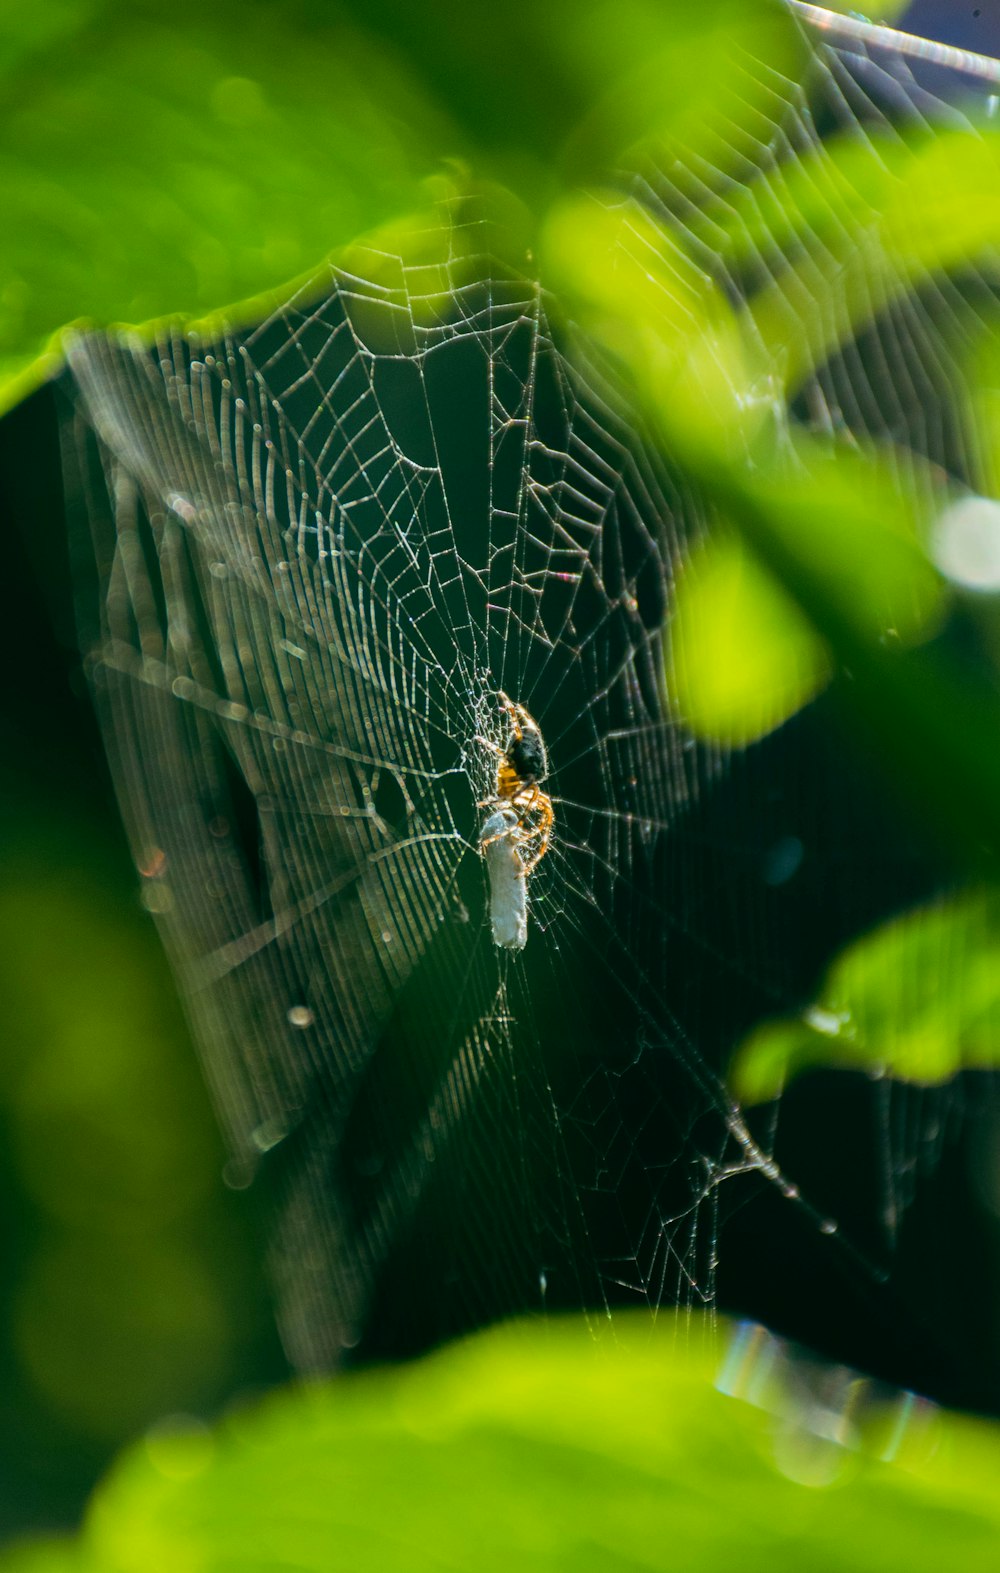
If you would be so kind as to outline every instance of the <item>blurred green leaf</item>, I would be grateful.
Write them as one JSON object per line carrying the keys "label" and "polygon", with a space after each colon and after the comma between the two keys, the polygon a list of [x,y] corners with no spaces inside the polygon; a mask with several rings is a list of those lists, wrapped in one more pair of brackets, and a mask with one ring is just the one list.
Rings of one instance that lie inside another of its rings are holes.
{"label": "blurred green leaf", "polygon": [[[842,143],[802,160],[802,208],[769,188],[759,227],[778,231],[776,278],[739,309],[698,261],[682,231],[630,201],[576,202],[555,208],[543,234],[544,266],[574,317],[623,365],[671,459],[700,490],[707,514],[733,524],[829,650],[841,698],[888,756],[910,795],[973,862],[994,861],[1000,781],[1000,700],[991,677],[960,662],[944,641],[933,639],[946,613],[943,589],[922,545],[933,515],[948,505],[947,476],[921,465],[917,455],[861,457],[786,429],[787,396],[813,367],[891,301],[941,272],[977,259],[986,266],[1000,230],[1000,168],[996,138],[948,131],[918,142]],[[905,493],[895,477],[901,472],[915,477]],[[790,673],[786,705],[797,680]],[[734,735],[727,719],[719,735]]]}
{"label": "blurred green leaf", "polygon": [[669,452],[686,455],[745,453],[773,412],[773,369],[744,330],[745,325],[717,278],[694,259],[682,235],[635,201],[608,194],[566,197],[550,208],[541,233],[542,275],[568,314],[625,366]]}
{"label": "blurred green leaf", "polygon": [[[783,251],[792,258],[750,302],[747,308],[769,356],[780,368],[787,393],[794,394],[806,376],[890,304],[937,273],[984,259],[1000,239],[1000,140],[987,128],[980,134],[939,129],[914,145],[882,138],[867,142],[851,137],[823,145],[794,169],[779,204],[770,193],[766,213],[746,229],[750,240],[761,219],[775,218]],[[773,248],[763,243],[764,256]]]}
{"label": "blurred green leaf", "polygon": [[[892,649],[918,643],[937,630],[944,610],[944,588],[921,543],[925,530],[914,499],[880,456],[799,437],[792,452],[759,464],[749,479],[746,493],[768,517],[771,538],[793,553],[803,579],[823,587],[824,596],[861,642]],[[928,475],[927,490],[934,484]]]}
{"label": "blurred green leaf", "polygon": [[[0,945],[12,979],[5,991],[6,1057],[0,1091],[23,1181],[39,1205],[59,1223],[148,1238],[151,1228],[176,1221],[199,1207],[214,1183],[220,1153],[211,1126],[192,1122],[192,1104],[198,1109],[194,1067],[183,1060],[174,1003],[156,963],[152,937],[137,926],[133,913],[88,886],[70,848],[58,882],[45,883],[21,850],[5,859],[5,883],[0,895]],[[51,987],[51,934],[63,936],[58,989]],[[108,979],[114,978],[118,1011],[108,1014]],[[58,851],[51,843],[35,850],[38,858]]]}
{"label": "blurred green leaf", "polygon": [[85,1550],[75,1542],[53,1537],[47,1537],[23,1542],[0,1552],[0,1563],[5,1573],[89,1573],[98,1573]]}
{"label": "blurred green leaf", "polygon": [[596,4],[582,18],[580,5],[566,4],[552,37],[554,53],[573,64],[584,87],[584,113],[571,134],[561,162],[565,173],[590,185],[639,148],[655,148],[660,160],[707,158],[720,173],[738,168],[758,116],[764,114],[770,91],[759,70],[747,69],[750,61],[763,62],[779,73],[795,76],[806,59],[803,41],[786,6],[769,0],[711,0],[697,6],[629,0],[627,4]]}
{"label": "blurred green leaf", "polygon": [[879,4],[870,6],[863,12],[849,0],[827,0],[823,10],[847,14],[851,17],[860,17],[878,24],[886,24],[898,21],[911,4],[913,0],[882,0]]}
{"label": "blurred green leaf", "polygon": [[[977,262],[989,271],[1000,234],[1000,143],[996,135],[941,130],[912,144],[885,136],[836,138],[781,164],[780,179],[767,161],[717,198],[702,191],[699,212],[684,227],[612,192],[603,199],[567,198],[549,212],[542,235],[543,272],[584,327],[627,363],[672,452],[738,456],[773,441],[775,417],[809,374],[896,299],[940,273]],[[722,280],[747,268],[768,282],[734,305]],[[752,125],[756,111],[749,93],[738,111]],[[705,248],[721,258],[718,273],[703,266]],[[671,165],[671,181],[683,182],[683,170]]]}
{"label": "blurred green leaf", "polygon": [[[590,181],[607,174],[636,142],[699,138],[710,124],[718,129],[731,98],[761,102],[764,92],[747,71],[746,56],[771,59],[777,69],[791,72],[802,55],[801,35],[782,0],[705,0],[695,8],[681,0],[551,0],[544,6],[529,0],[509,0],[501,18],[488,9],[471,8],[460,0],[440,0],[431,10],[416,8],[402,0],[370,0],[350,6],[357,22],[385,49],[405,61],[431,100],[447,105],[468,146],[489,164],[491,172],[532,197],[552,194],[562,177]],[[473,60],[489,61],[489,70],[469,69]]]}
{"label": "blurred green leaf", "polygon": [[773,730],[817,693],[829,676],[828,655],[799,610],[733,532],[722,532],[703,538],[683,561],[675,587],[673,613],[669,624],[668,695],[679,718],[694,733],[730,746],[740,746]]}
{"label": "blurred green leaf", "polygon": [[[780,0],[705,0],[699,7],[634,0],[626,13],[599,0],[543,6],[512,0],[501,20],[450,0],[427,11],[393,0],[269,4],[266,0],[226,0],[207,8],[190,0],[46,0],[38,12],[13,12],[0,46],[0,173],[5,195],[4,239],[0,245],[0,410],[58,365],[60,329],[76,321],[145,324],[169,314],[259,317],[290,293],[289,279],[315,271],[322,257],[426,204],[424,180],[445,158],[471,158],[475,176],[498,177],[535,203],[558,188],[557,161],[581,179],[608,171],[637,140],[696,140],[725,115],[729,96],[749,108],[761,90],[739,56],[742,48],[771,56],[779,69],[791,70],[800,45],[798,33]],[[472,58],[490,61],[490,70],[469,71]],[[715,128],[720,150],[733,141]]]}
{"label": "blurred green leaf", "polygon": [[[822,477],[827,461],[820,448],[817,469],[812,473],[808,447],[799,446],[805,469],[793,478],[764,465],[754,472],[722,461],[711,464],[701,456],[692,465],[707,494],[726,517],[735,520],[761,559],[803,611],[842,669],[836,693],[891,765],[900,787],[971,862],[992,867],[997,859],[997,804],[1000,800],[1000,696],[991,676],[965,661],[942,640],[917,638],[920,631],[931,632],[940,602],[932,587],[932,570],[903,536],[882,562],[892,570],[876,596],[870,598],[863,585],[867,564],[864,524],[869,512],[862,506],[857,517],[837,513],[838,490],[832,493],[830,512],[810,473]],[[902,610],[908,644],[893,621],[880,636],[871,616],[902,565],[889,606]],[[908,623],[907,602],[912,595],[913,621]],[[881,547],[875,535],[876,576]]]}
{"label": "blurred green leaf", "polygon": [[85,816],[59,821],[4,798],[11,829],[0,848],[4,877],[0,898],[0,950],[5,960],[4,1050],[0,1089],[5,1148],[32,1207],[32,1221],[8,1270],[4,1309],[8,1342],[21,1376],[45,1410],[74,1435],[116,1446],[172,1403],[209,1401],[230,1376],[247,1282],[240,1280],[239,1236],[230,1232],[227,1259],[221,1261],[212,1236],[225,1217],[217,1213],[217,1175],[223,1159],[153,932],[138,921],[131,879],[123,890]]}
{"label": "blurred green leaf", "polygon": [[963,345],[962,366],[963,375],[956,400],[969,441],[971,473],[968,480],[978,492],[994,499],[1000,496],[1000,312],[981,308],[977,314],[970,312],[961,325]]}
{"label": "blurred green leaf", "polygon": [[[1000,782],[1000,696],[990,675],[967,665],[935,635],[947,611],[944,588],[922,545],[935,513],[952,501],[945,476],[908,453],[897,467],[892,453],[864,454],[784,428],[784,365],[704,271],[697,269],[674,233],[632,201],[613,206],[588,200],[555,207],[543,235],[543,260],[578,320],[621,363],[672,460],[700,492],[706,515],[736,526],[759,561],[809,622],[838,676],[837,693],[892,764],[908,795],[974,863],[994,863]],[[786,686],[786,707],[804,668]],[[994,192],[988,199],[1000,214],[1000,200]],[[780,704],[757,719],[778,715]],[[729,677],[737,694],[739,673]]]}
{"label": "blurred green leaf", "polygon": [[[466,1569],[504,1573],[512,1569],[741,1569],[757,1573],[852,1567],[858,1573],[993,1569],[1000,1518],[995,1482],[1000,1463],[1000,1436],[992,1425],[931,1412],[912,1428],[900,1427],[898,1406],[833,1434],[811,1428],[811,1412],[756,1407],[714,1387],[717,1360],[698,1322],[665,1318],[615,1322],[619,1341],[596,1343],[583,1323],[511,1328],[479,1337],[409,1368],[352,1377],[277,1394],[234,1415],[213,1432],[179,1419],[157,1428],[122,1460],[95,1498],[79,1543],[80,1567],[97,1566],[105,1573],[159,1573],[163,1568],[249,1573]],[[77,1565],[66,1561],[38,1564],[37,1573]]]}
{"label": "blurred green leaf", "polygon": [[[937,629],[943,609],[943,586],[920,544],[915,511],[890,473],[875,457],[799,442],[793,464],[785,452],[769,463],[761,462],[736,484],[740,496],[734,517],[746,523],[745,499],[749,493],[766,525],[774,558],[782,564],[784,583],[798,584],[797,574],[822,593],[855,644],[882,653],[924,640]],[[670,630],[667,683],[683,720],[698,734],[729,745],[747,743],[778,726],[822,687],[832,668],[829,651],[799,606],[752,552],[728,532],[714,533],[696,546],[679,571]],[[724,490],[725,460],[712,467],[709,487]]]}
{"label": "blurred green leaf", "polygon": [[736,1097],[748,1103],[772,1100],[797,1073],[818,1066],[837,1066],[931,1086],[947,1081],[963,1069],[987,1069],[1000,1065],[1000,897],[992,890],[977,890],[897,918],[851,944],[832,964],[812,1004],[796,1018],[767,1021],[752,1032],[735,1054],[729,1078]]}
{"label": "blurred green leaf", "polygon": [[[223,0],[218,4],[64,0],[64,4],[10,8],[0,51],[0,179],[4,192],[3,238],[0,242],[0,409],[26,390],[25,369],[44,352],[53,332],[75,320],[143,322],[170,313],[200,314],[283,285],[329,252],[421,200],[419,179],[430,168],[429,146],[443,141],[439,126],[403,70],[370,46],[344,16],[317,6],[279,6]],[[262,315],[267,301],[259,301],[244,313]],[[51,369],[51,357],[36,366],[39,376]]]}
{"label": "blurred green leaf", "polygon": [[23,1368],[50,1408],[84,1433],[116,1441],[183,1396],[194,1397],[213,1390],[232,1365],[232,1329],[227,1320],[224,1292],[189,1240],[153,1234],[149,1241],[109,1242],[97,1235],[59,1235],[36,1246],[14,1302],[12,1338]]}
{"label": "blurred green leaf", "polygon": [[[683,227],[630,201],[608,196],[604,207],[573,198],[553,207],[543,233],[544,275],[566,296],[585,327],[625,360],[673,446],[711,446],[731,453],[770,430],[769,420],[812,372],[896,300],[943,272],[975,263],[989,271],[1000,234],[1000,139],[988,129],[981,134],[939,128],[911,142],[885,135],[834,137],[775,169],[767,160],[742,170],[740,180],[717,194],[700,188],[695,216]],[[703,105],[699,122],[685,127],[670,180],[683,185],[685,159],[699,168],[712,117]],[[726,121],[729,139],[754,136],[758,112],[749,83]],[[743,272],[768,280],[736,306],[719,280]],[[718,274],[701,265],[705,248],[721,258]]]}

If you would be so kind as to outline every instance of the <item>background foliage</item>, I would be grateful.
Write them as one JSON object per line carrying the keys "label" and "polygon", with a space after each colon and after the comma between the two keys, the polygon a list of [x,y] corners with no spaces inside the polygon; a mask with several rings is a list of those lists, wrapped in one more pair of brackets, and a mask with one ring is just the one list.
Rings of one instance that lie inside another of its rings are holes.
{"label": "background foliage", "polygon": [[[889,782],[965,887],[952,906],[913,916],[836,957],[803,1019],[763,1025],[734,1061],[739,1094],[764,1099],[809,1064],[877,1067],[924,1085],[996,1060],[995,805],[1000,797],[996,647],[989,609],[957,603],[923,551],[922,520],[875,455],[843,460],[803,446],[801,483],[789,483],[758,445],[752,470],[732,453],[758,437],[725,390],[752,376],[746,323],[711,298],[671,301],[633,233],[625,250],[615,214],[574,196],[640,143],[713,149],[735,39],[793,72],[802,44],[779,6],[760,0],[700,5],[508,5],[503,18],[455,4],[280,5],[42,0],[17,12],[0,41],[0,167],[6,217],[0,248],[0,477],[8,534],[0,942],[6,970],[0,1112],[5,1188],[0,1531],[70,1521],[112,1452],[158,1420],[100,1491],[81,1545],[20,1554],[9,1566],[137,1568],[197,1559],[206,1567],[324,1566],[352,1532],[357,1567],[388,1495],[411,1568],[415,1543],[486,1568],[534,1552],[537,1566],[657,1566],[661,1541],[766,1565],[868,1566],[936,1565],[949,1548],[971,1568],[994,1537],[994,1436],[987,1428],[942,1421],[942,1451],[888,1464],[882,1440],[851,1454],[841,1496],[809,1496],[773,1453],[784,1421],[710,1390],[708,1356],[652,1346],[597,1367],[570,1334],[461,1351],[423,1374],[358,1382],[350,1397],[285,1398],[228,1422],[217,1442],[196,1425],[161,1423],[174,1411],[214,1412],[232,1392],[281,1377],[257,1266],[257,1221],[250,1203],[221,1184],[222,1157],[160,956],[139,909],[75,660],[52,396],[40,383],[58,364],[60,331],[71,322],[147,324],[167,314],[254,318],[333,249],[342,259],[361,236],[408,234],[431,202],[485,193],[503,216],[502,241],[522,263],[530,250],[574,319],[624,359],[657,428],[732,525],[680,591],[668,683],[692,727],[723,742],[752,743],[830,683],[846,724],[877,740]],[[884,297],[997,242],[996,146],[939,139],[858,168],[856,149],[842,149],[844,181],[865,182],[883,217]],[[962,965],[901,1006],[882,980],[920,972],[928,925],[953,925]],[[341,1497],[321,1487],[349,1471],[371,1497],[350,1529]],[[850,269],[857,235],[823,235],[830,268]],[[727,376],[712,384],[702,347],[720,345]],[[478,1521],[505,1522],[520,1545],[482,1536]],[[769,300],[753,302],[753,329],[767,341]],[[573,1538],[582,1501],[589,1506],[592,1545]],[[802,338],[804,365],[829,346]],[[961,1328],[962,1305],[934,1308]],[[995,1324],[996,1283],[980,1313]],[[802,536],[804,510],[823,526]]]}

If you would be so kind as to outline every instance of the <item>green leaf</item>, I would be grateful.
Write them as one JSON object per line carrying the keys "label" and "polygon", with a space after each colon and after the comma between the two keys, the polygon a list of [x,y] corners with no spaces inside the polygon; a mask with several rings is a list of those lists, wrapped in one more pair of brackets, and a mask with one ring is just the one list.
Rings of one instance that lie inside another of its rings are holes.
{"label": "green leaf", "polygon": [[995,890],[976,890],[895,919],[851,944],[833,963],[812,1004],[796,1018],[767,1021],[750,1034],[735,1054],[729,1077],[736,1097],[747,1104],[776,1098],[788,1081],[803,1071],[821,1065],[860,1070],[924,1085],[940,1085],[964,1069],[984,1069],[1000,1065],[1000,900]]}
{"label": "green leaf", "polygon": [[94,1566],[82,1545],[71,1540],[48,1537],[21,1542],[0,1552],[0,1565],[5,1573],[101,1573]]}
{"label": "green leaf", "polygon": [[351,7],[357,22],[414,70],[429,98],[446,106],[470,148],[489,163],[491,172],[528,194],[552,193],[555,172],[588,182],[606,175],[636,142],[700,140],[711,123],[720,148],[722,117],[734,99],[747,109],[767,92],[747,71],[746,57],[769,59],[777,69],[792,74],[803,54],[800,31],[781,0],[704,0],[696,8],[682,0],[601,0],[508,0],[500,26],[495,12],[450,0],[422,9],[401,0],[367,0]]}
{"label": "green leaf", "polygon": [[428,10],[395,0],[278,6],[259,0],[172,0],[44,0],[13,12],[0,46],[0,175],[6,200],[0,255],[0,411],[58,365],[61,329],[71,322],[149,324],[168,315],[258,318],[292,292],[287,280],[312,274],[323,257],[427,204],[422,181],[446,159],[472,159],[475,176],[497,178],[536,203],[557,187],[556,160],[580,179],[608,170],[637,140],[699,138],[726,98],[753,99],[754,85],[739,48],[765,50],[779,69],[791,70],[799,42],[791,18],[778,0],[706,0],[698,7],[633,0],[627,15],[600,0],[544,6],[511,0],[502,19],[451,0]]}
{"label": "green leaf", "polygon": [[[944,610],[944,586],[922,546],[926,528],[917,504],[890,468],[879,456],[801,438],[795,444],[793,463],[783,454],[771,462],[762,462],[747,480],[745,493],[767,514],[771,538],[793,552],[802,578],[823,586],[823,595],[859,641],[892,649],[918,644],[938,630]],[[923,477],[925,491],[944,500],[948,493],[927,467]],[[919,459],[909,462],[920,473]]]}
{"label": "green leaf", "polygon": [[829,0],[822,10],[844,13],[849,16],[869,20],[877,25],[893,23],[905,12],[912,0],[881,0],[880,4],[871,7],[864,13],[849,0]]}
{"label": "green leaf", "polygon": [[[198,315],[278,288],[335,248],[423,201],[419,180],[432,165],[428,145],[442,141],[441,129],[402,68],[375,52],[338,13],[223,0],[213,5],[52,0],[11,9],[0,54],[0,180],[5,194],[0,255],[0,409],[52,368],[46,353],[56,329],[79,319],[140,324],[172,312]],[[270,295],[244,312],[263,314]]]}
{"label": "green leaf", "polygon": [[597,1340],[581,1322],[517,1326],[479,1337],[408,1368],[353,1376],[278,1393],[234,1414],[214,1431],[179,1420],[161,1426],[126,1455],[97,1494],[78,1545],[80,1561],[0,1562],[5,1573],[99,1567],[103,1573],[158,1573],[165,1568],[212,1573],[361,1573],[542,1570],[742,1569],[752,1573],[851,1568],[858,1573],[993,1569],[1000,1522],[1000,1439],[995,1426],[897,1403],[852,1407],[850,1420],[783,1397],[772,1376],[752,1384],[754,1404],[730,1395],[743,1389],[731,1358],[722,1374],[710,1335],[691,1318],[616,1321],[616,1340]]}
{"label": "green leaf", "polygon": [[[908,509],[902,497],[879,523],[877,472],[873,477],[873,509],[856,491],[849,464],[842,472],[849,479],[846,496],[837,483],[838,455],[800,444],[798,474],[764,463],[755,473],[707,455],[694,456],[692,466],[713,505],[736,523],[766,567],[797,603],[842,670],[836,693],[890,766],[902,791],[973,865],[994,869],[999,855],[996,806],[1000,798],[1000,700],[993,677],[960,658],[952,644],[930,637],[944,608],[940,588],[906,521]],[[831,490],[826,499],[816,482],[828,472]],[[870,553],[873,578],[866,586]]]}
{"label": "green leaf", "polygon": [[769,199],[784,251],[794,258],[749,303],[747,310],[772,362],[781,367],[786,392],[793,394],[807,376],[888,306],[939,273],[976,262],[1000,241],[1000,140],[986,128],[981,135],[939,130],[912,146],[882,137],[868,144],[846,137],[815,150],[792,174],[777,211]]}
{"label": "green leaf", "polygon": [[[0,950],[6,957],[0,1097],[5,1152],[31,1219],[6,1282],[5,1347],[36,1410],[50,1417],[48,1435],[69,1434],[77,1447],[116,1447],[171,1404],[202,1402],[225,1387],[248,1291],[236,1215],[228,1224],[232,1246],[222,1264],[212,1236],[227,1215],[219,1212],[215,1189],[222,1155],[153,932],[136,921],[133,876],[120,875],[93,822],[80,812],[55,819],[41,792],[29,803],[5,792],[0,800]],[[60,966],[53,978],[51,934],[61,935]],[[108,1008],[109,977],[114,979],[114,1010]]]}
{"label": "green leaf", "polygon": [[[766,526],[765,545],[784,569],[785,583],[796,589],[798,576],[819,589],[854,642],[880,654],[924,641],[937,629],[943,610],[943,585],[920,544],[916,511],[884,465],[871,456],[799,442],[792,465],[787,454],[761,462],[745,479],[735,468],[736,488],[732,517],[745,525],[749,495]],[[676,585],[668,655],[667,687],[681,719],[697,734],[731,746],[749,742],[778,726],[821,689],[833,669],[828,647],[781,583],[734,533],[715,531],[682,560]],[[720,458],[707,478],[709,491],[724,489],[729,466]]]}
{"label": "green leaf", "polygon": [[614,8],[598,3],[540,8],[518,0],[506,9],[503,28],[455,3],[422,14],[399,0],[276,8],[254,0],[217,6],[89,0],[50,0],[40,15],[19,19],[0,53],[0,103],[5,103],[0,158],[6,201],[6,242],[0,252],[0,408],[58,364],[57,330],[73,321],[146,323],[171,313],[214,314],[230,301],[244,320],[261,314],[289,290],[287,278],[315,268],[319,257],[423,204],[419,180],[441,157],[468,154],[533,195],[552,185],[551,160],[575,138],[577,172],[585,176],[619,158],[626,144],[642,137],[693,134],[726,86],[750,90],[733,46],[767,46],[788,69],[796,34],[776,0],[709,0],[694,13],[682,5],[633,4],[628,27]]}
{"label": "green leaf", "polygon": [[669,633],[667,690],[678,718],[697,735],[732,746],[741,746],[773,730],[817,693],[828,677],[828,655],[800,611],[733,533],[722,532],[703,539],[683,561],[675,590]]}

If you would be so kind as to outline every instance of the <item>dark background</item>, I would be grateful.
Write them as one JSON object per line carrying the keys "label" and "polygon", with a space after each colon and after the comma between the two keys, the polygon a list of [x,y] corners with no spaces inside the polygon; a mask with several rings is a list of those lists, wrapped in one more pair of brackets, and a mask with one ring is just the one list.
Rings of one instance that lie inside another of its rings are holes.
{"label": "dark background", "polygon": [[988,55],[996,55],[1000,50],[1000,7],[995,0],[981,0],[971,4],[965,0],[916,0],[900,17],[897,26],[909,32]]}
{"label": "dark background", "polygon": [[278,1379],[285,1373],[262,1282],[256,1200],[221,1183],[225,1158],[158,940],[138,898],[137,880],[122,834],[75,643],[54,392],[45,388],[0,422],[0,509],[6,545],[0,628],[6,677],[0,714],[0,831],[3,1049],[0,1072],[0,1535],[27,1525],[73,1520],[92,1481],[120,1445],[159,1415],[179,1411],[212,1412],[239,1388]]}

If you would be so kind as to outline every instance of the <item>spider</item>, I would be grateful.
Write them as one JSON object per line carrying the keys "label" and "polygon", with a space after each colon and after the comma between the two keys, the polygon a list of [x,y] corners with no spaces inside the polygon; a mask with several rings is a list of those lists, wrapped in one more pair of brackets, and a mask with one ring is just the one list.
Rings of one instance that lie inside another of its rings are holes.
{"label": "spider", "polygon": [[511,721],[512,731],[505,750],[482,736],[476,739],[498,756],[494,795],[477,806],[496,810],[508,807],[516,813],[517,823],[486,838],[481,844],[480,850],[507,835],[520,852],[536,843],[522,861],[525,876],[533,870],[547,851],[554,817],[551,799],[539,788],[548,771],[546,752],[539,727],[526,709],[502,692],[498,696]]}

